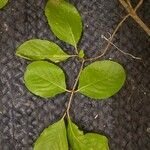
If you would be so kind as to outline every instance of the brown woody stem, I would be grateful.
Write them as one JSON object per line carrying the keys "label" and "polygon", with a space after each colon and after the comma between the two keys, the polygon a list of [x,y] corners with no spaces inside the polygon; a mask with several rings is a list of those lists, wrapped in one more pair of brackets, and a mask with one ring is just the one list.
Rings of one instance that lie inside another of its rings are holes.
{"label": "brown woody stem", "polygon": [[[125,21],[130,15],[129,14],[125,16],[119,23],[115,29],[110,39],[110,41],[113,41],[114,37],[115,36],[117,32]],[[100,55],[96,57],[87,59],[84,61],[91,61],[96,60],[100,58],[105,55],[108,49],[109,49],[111,45],[109,42],[104,49],[103,53]]]}
{"label": "brown woody stem", "polygon": [[123,6],[129,14],[140,26],[150,37],[150,29],[140,18],[136,13],[137,9],[142,5],[143,1],[144,0],[140,0],[136,7],[134,8],[136,9],[134,9],[129,1],[130,0],[127,0],[127,2],[124,0],[119,0],[119,1]]}
{"label": "brown woody stem", "polygon": [[148,28],[148,26],[143,22],[139,16],[135,13],[135,14],[131,16],[141,27],[141,29],[142,27],[144,31],[150,36],[150,28]]}
{"label": "brown woody stem", "polygon": [[63,119],[66,115],[66,113],[69,119],[70,117],[69,112],[73,98],[74,95],[76,91],[75,90],[76,87],[79,79],[80,77],[81,72],[82,72],[85,60],[83,58],[81,64],[81,65],[78,76],[77,77],[73,86],[72,90],[71,91],[71,95],[70,95],[68,104],[67,109],[63,116]]}

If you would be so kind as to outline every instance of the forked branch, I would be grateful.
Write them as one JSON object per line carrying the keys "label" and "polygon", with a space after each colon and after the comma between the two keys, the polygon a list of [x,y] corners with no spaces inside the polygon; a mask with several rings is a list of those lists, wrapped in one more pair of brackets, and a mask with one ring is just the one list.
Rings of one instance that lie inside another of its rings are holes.
{"label": "forked branch", "polygon": [[136,9],[133,8],[129,0],[124,1],[126,0],[119,0],[119,1],[123,6],[131,17],[141,26],[146,33],[150,36],[150,29],[141,19],[137,14],[136,12],[138,8],[142,5],[143,1],[144,0],[140,0],[136,7],[134,8]]}
{"label": "forked branch", "polygon": [[[112,35],[111,36],[110,41],[114,41],[113,40],[117,32],[120,28],[122,25],[130,15],[129,14],[125,16],[119,23],[115,29]],[[109,48],[110,48],[111,44],[108,42],[102,53],[102,54],[99,55],[99,56],[92,58],[87,59],[84,61],[93,61],[98,59],[105,55]]]}
{"label": "forked branch", "polygon": [[69,112],[73,98],[74,95],[76,91],[75,90],[76,87],[81,73],[82,72],[85,60],[83,59],[82,58],[81,66],[77,77],[74,84],[72,89],[71,92],[69,99],[69,100],[66,111],[63,116],[63,119],[66,115],[66,113],[69,119],[70,117]]}
{"label": "forked branch", "polygon": [[141,58],[139,57],[137,57],[129,53],[125,52],[118,47],[108,39],[107,39],[104,35],[100,36],[113,46],[120,52],[125,55],[127,55],[133,58],[134,59],[141,60]]}

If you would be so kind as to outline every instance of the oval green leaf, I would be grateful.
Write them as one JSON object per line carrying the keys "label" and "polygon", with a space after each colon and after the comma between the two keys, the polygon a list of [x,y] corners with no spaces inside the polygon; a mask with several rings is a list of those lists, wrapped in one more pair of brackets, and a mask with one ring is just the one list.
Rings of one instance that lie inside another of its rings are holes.
{"label": "oval green leaf", "polygon": [[125,81],[126,76],[125,71],[121,65],[115,62],[107,60],[103,61],[101,61],[93,63],[85,68],[82,72],[79,81],[79,89],[78,91],[85,95],[95,99],[103,99],[111,97],[113,95],[119,91],[123,85]]}
{"label": "oval green leaf", "polygon": [[57,122],[45,129],[35,143],[34,148],[34,150],[68,150],[68,145],[66,131],[64,120],[61,120]]}
{"label": "oval green leaf", "polygon": [[94,133],[90,133],[84,134],[82,130],[81,132],[76,125],[72,122],[70,121],[72,120],[69,120],[68,125],[68,129],[67,131],[68,135],[69,143],[71,146],[72,150],[109,150],[108,140],[105,136]]}
{"label": "oval green leaf", "polygon": [[52,42],[45,40],[36,39],[32,39],[32,40],[27,41],[20,46],[18,48],[16,54],[17,56],[30,60],[46,60],[46,59],[50,60],[54,62],[59,62],[65,60],[70,57],[70,56],[63,52],[63,50],[56,44]]}
{"label": "oval green leaf", "polygon": [[81,17],[78,12],[76,8],[74,6],[63,0],[48,0],[45,10],[45,13],[48,20],[49,26],[50,24],[51,29],[56,36],[61,40],[66,42],[74,46],[74,47],[78,47],[76,46],[81,36],[82,30],[82,24]]}
{"label": "oval green leaf", "polygon": [[0,9],[4,7],[8,2],[8,0],[0,0]]}
{"label": "oval green leaf", "polygon": [[36,95],[40,96],[44,98],[52,97],[56,95],[57,94],[64,92],[66,90],[65,77],[64,73],[63,73],[62,69],[55,65],[51,63],[44,61],[37,61],[28,65],[24,76],[24,79],[26,87],[33,93]]}

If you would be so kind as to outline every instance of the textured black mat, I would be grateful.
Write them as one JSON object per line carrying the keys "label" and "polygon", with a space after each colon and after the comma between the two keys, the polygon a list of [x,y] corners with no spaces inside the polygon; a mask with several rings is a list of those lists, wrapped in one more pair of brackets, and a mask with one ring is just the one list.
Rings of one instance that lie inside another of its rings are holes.
{"label": "textured black mat", "polygon": [[[43,11],[46,0],[11,0],[11,1],[6,8],[0,11],[0,150],[31,150],[34,142],[44,128],[58,120],[63,114],[69,95],[64,93],[53,98],[49,101],[42,100],[38,97],[34,96],[28,92],[23,83],[23,73],[27,63],[26,61],[15,57],[15,51],[16,47],[26,40],[32,38],[36,38],[49,39],[56,42],[65,49],[66,52],[73,54],[73,49],[56,38],[49,29]],[[73,102],[71,112],[73,120],[77,123],[79,127],[87,131],[102,133],[109,137],[111,150],[150,150],[150,47],[150,41],[147,35],[132,19],[128,19],[118,33],[114,43],[122,49],[135,55],[143,58],[143,63],[123,55],[113,48],[107,53],[106,57],[119,62],[126,68],[128,78],[124,87],[117,95],[105,101],[93,101],[80,94],[76,94]],[[84,32],[80,47],[85,50],[86,55],[89,57],[94,57],[97,51],[100,51],[106,45],[106,41],[101,38],[101,34],[108,36],[108,32],[112,33],[113,30],[119,21],[125,14],[124,10],[117,0],[71,0],[72,3],[76,5],[84,20]],[[80,66],[78,60],[70,60],[67,61],[60,64],[66,71],[68,87],[71,88]],[[138,13],[147,25],[150,25],[150,0],[145,0]]]}

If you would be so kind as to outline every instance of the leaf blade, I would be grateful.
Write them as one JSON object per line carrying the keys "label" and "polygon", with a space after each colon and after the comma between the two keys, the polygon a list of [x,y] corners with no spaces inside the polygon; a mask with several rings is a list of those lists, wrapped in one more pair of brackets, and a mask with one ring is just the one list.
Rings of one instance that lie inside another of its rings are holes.
{"label": "leaf blade", "polygon": [[44,98],[52,97],[56,95],[57,94],[64,92],[66,90],[65,77],[65,76],[62,70],[57,66],[51,63],[49,63],[45,61],[36,61],[28,65],[24,76],[24,79],[26,87],[28,88],[30,92],[34,93],[36,95],[40,96]]}
{"label": "leaf blade", "polygon": [[4,7],[8,2],[8,0],[0,0],[0,9]]}
{"label": "leaf blade", "polygon": [[108,139],[104,136],[94,133],[89,133],[85,134],[81,131],[78,128],[69,118],[68,123],[68,131],[67,129],[69,142],[70,143],[72,150],[109,150],[108,141]]}
{"label": "leaf blade", "polygon": [[45,40],[36,39],[32,39],[30,40],[25,42],[17,48],[16,55],[23,58],[30,60],[43,60],[47,59],[52,61],[55,62],[59,62],[64,60],[70,57],[69,55],[64,52],[63,51],[58,45],[52,42]]}
{"label": "leaf blade", "polygon": [[77,47],[77,44],[81,36],[82,30],[82,24],[81,17],[78,12],[76,8],[74,6],[67,2],[63,0],[49,0],[45,8],[45,14],[47,18],[49,24],[53,32],[59,39],[72,45],[75,47]]}
{"label": "leaf blade", "polygon": [[68,150],[68,145],[66,131],[64,120],[61,120],[57,122],[45,129],[44,130],[40,136],[35,143],[34,148],[34,150],[43,150],[41,149],[48,150],[52,150],[50,149],[57,150]]}
{"label": "leaf blade", "polygon": [[85,95],[95,99],[103,99],[108,98],[116,93],[120,90],[123,85],[125,81],[126,76],[123,67],[119,64],[115,62],[107,60],[103,61],[96,62],[88,66],[83,70],[79,79],[79,89],[78,91]]}

